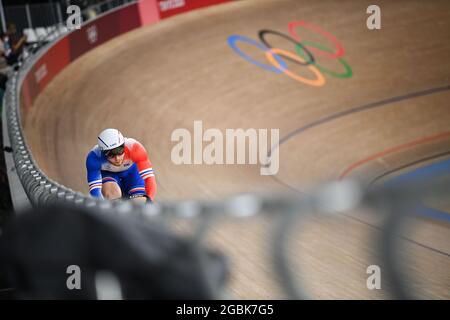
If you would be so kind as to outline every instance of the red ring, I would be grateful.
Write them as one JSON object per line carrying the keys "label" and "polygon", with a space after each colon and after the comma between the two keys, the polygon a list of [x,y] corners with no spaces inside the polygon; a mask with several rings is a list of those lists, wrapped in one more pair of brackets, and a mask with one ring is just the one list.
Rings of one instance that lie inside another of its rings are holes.
{"label": "red ring", "polygon": [[293,21],[288,24],[289,31],[290,33],[296,41],[301,42],[300,38],[297,34],[295,30],[296,27],[301,26],[311,30],[322,35],[332,42],[338,50],[336,52],[332,53],[318,49],[318,48],[306,46],[311,51],[323,56],[330,58],[336,58],[344,56],[344,48],[340,42],[334,36],[318,26],[312,24],[305,21]]}

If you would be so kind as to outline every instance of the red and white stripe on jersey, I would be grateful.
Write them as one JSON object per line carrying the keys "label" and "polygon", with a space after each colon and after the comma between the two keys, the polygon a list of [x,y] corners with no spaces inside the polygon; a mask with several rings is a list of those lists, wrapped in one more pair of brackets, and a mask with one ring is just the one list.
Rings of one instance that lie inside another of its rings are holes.
{"label": "red and white stripe on jersey", "polygon": [[95,180],[90,182],[89,183],[89,191],[96,189],[98,189],[102,188],[102,180]]}
{"label": "red and white stripe on jersey", "polygon": [[114,182],[119,183],[112,177],[105,177],[101,180],[104,182]]}
{"label": "red and white stripe on jersey", "polygon": [[129,194],[130,194],[133,195],[131,194],[141,193],[145,194],[145,187],[137,187],[133,188],[129,190]]}
{"label": "red and white stripe on jersey", "polygon": [[145,169],[139,172],[140,175],[143,180],[144,180],[150,177],[153,177],[154,175],[153,169],[151,167],[147,169]]}

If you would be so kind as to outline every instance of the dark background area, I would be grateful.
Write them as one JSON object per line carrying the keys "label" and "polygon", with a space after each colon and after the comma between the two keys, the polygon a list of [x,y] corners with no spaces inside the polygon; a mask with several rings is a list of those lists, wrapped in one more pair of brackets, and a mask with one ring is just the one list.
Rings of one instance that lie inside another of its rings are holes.
{"label": "dark background area", "polygon": [[[3,151],[4,146],[3,145],[2,128],[1,115],[0,118],[0,227],[7,217],[12,211],[12,205],[9,187],[4,156]],[[0,106],[0,111],[2,109]]]}
{"label": "dark background area", "polygon": [[[62,22],[61,18],[64,22],[67,18],[66,10],[68,5],[78,5],[82,11],[83,10],[90,6],[101,3],[104,3],[105,8],[109,6],[105,1],[95,0],[57,0],[41,1],[19,0],[10,1],[3,0],[4,13],[7,25],[13,24],[16,27],[18,36],[22,36],[24,29],[30,28],[30,22],[28,18],[30,18],[32,29],[52,26]],[[113,5],[122,1],[117,0],[109,2]],[[27,12],[26,5],[28,5],[30,16],[27,16]]]}

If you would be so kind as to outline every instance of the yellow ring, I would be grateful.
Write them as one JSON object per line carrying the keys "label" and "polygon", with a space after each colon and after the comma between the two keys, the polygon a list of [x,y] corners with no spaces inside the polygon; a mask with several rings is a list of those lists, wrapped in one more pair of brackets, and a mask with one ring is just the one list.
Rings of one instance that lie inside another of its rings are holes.
{"label": "yellow ring", "polygon": [[272,48],[266,52],[266,57],[269,61],[271,63],[277,68],[282,71],[287,75],[295,80],[300,82],[306,84],[313,86],[323,86],[325,83],[325,79],[321,72],[312,64],[307,65],[307,68],[311,70],[316,76],[316,79],[313,80],[302,77],[286,69],[281,67],[277,60],[274,58],[274,54],[275,54],[291,58],[301,63],[306,63],[306,61],[294,53],[277,48]]}

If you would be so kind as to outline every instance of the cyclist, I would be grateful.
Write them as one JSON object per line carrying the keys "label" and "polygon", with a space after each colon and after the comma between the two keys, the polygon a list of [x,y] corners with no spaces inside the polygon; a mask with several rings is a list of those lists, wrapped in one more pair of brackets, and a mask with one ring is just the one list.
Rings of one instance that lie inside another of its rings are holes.
{"label": "cyclist", "polygon": [[90,194],[94,197],[101,197],[112,200],[116,199],[125,198],[141,201],[153,202],[156,192],[156,182],[154,173],[147,152],[141,143],[134,139],[124,137],[120,131],[116,129],[109,128],[102,131],[98,137],[98,144],[90,150],[87,156],[86,164],[87,172],[87,178]]}

